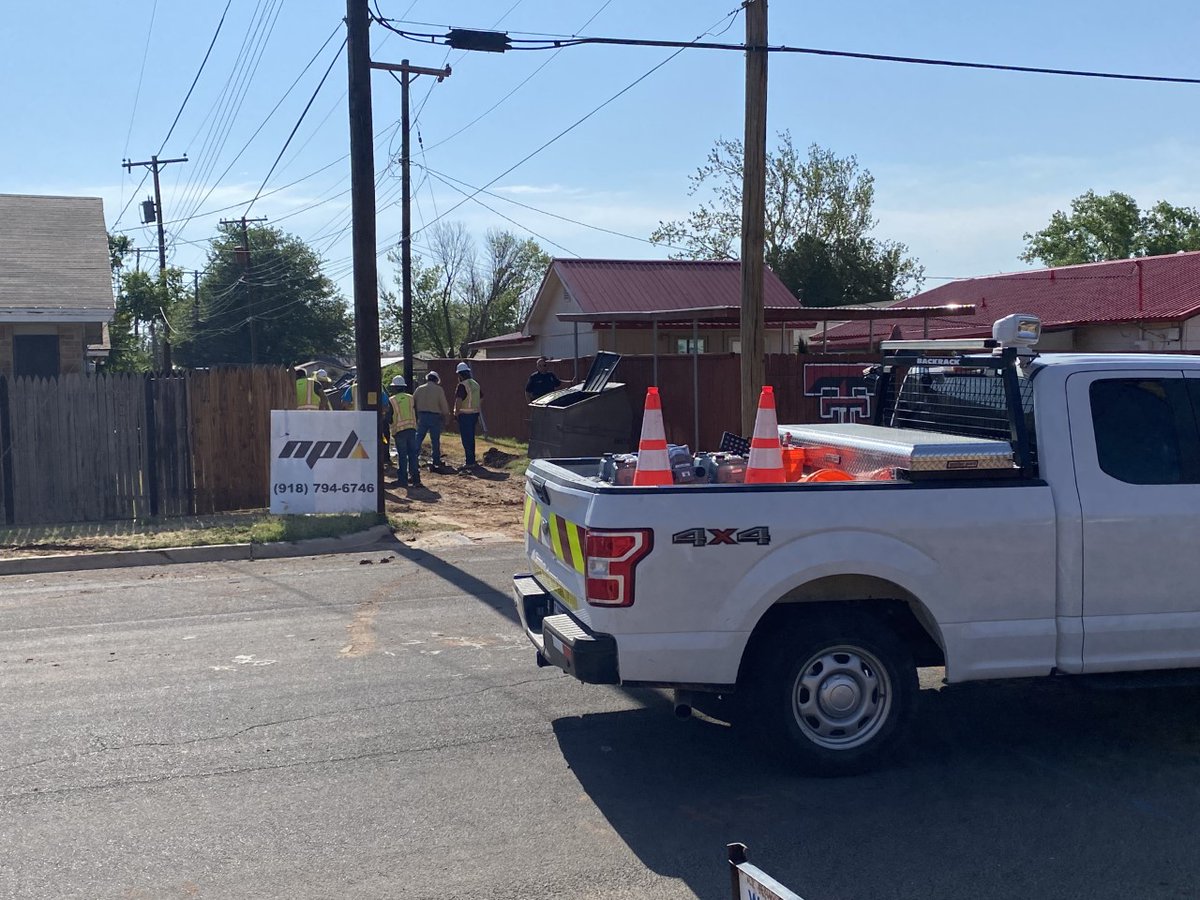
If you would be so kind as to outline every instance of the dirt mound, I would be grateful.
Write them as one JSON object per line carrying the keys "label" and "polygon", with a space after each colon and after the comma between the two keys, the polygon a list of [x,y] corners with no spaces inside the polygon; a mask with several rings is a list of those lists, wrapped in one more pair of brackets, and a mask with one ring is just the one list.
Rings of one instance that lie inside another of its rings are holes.
{"label": "dirt mound", "polygon": [[462,463],[461,448],[444,437],[442,442],[444,466],[438,470],[428,469],[428,444],[422,457],[420,487],[401,487],[394,482],[394,470],[385,481],[387,511],[402,524],[395,531],[402,540],[430,539],[431,535],[447,531],[458,533],[472,542],[501,536],[518,540],[523,534],[521,522],[524,497],[524,477],[504,467],[519,457],[497,448],[485,439],[477,441],[477,449],[483,468],[459,470]]}
{"label": "dirt mound", "polygon": [[482,456],[482,464],[490,468],[502,468],[517,458],[517,456],[505,452],[493,447],[488,449]]}

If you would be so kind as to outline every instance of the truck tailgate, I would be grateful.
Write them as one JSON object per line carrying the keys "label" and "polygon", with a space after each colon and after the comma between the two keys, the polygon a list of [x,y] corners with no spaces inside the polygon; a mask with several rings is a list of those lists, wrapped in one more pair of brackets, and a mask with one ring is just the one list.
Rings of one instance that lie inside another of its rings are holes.
{"label": "truck tailgate", "polygon": [[590,625],[589,607],[583,600],[585,593],[585,531],[583,527],[592,493],[557,484],[551,484],[531,474],[526,480],[523,517],[526,551],[535,576],[547,591],[551,592],[559,603],[584,625]]}

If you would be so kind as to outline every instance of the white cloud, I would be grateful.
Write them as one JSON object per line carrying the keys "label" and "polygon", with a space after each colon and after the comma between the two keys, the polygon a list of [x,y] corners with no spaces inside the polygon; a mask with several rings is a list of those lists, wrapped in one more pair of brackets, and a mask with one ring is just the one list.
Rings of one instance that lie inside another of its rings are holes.
{"label": "white cloud", "polygon": [[558,184],[543,185],[516,184],[493,187],[491,191],[495,193],[517,195],[577,195],[584,191],[580,188],[571,188]]}

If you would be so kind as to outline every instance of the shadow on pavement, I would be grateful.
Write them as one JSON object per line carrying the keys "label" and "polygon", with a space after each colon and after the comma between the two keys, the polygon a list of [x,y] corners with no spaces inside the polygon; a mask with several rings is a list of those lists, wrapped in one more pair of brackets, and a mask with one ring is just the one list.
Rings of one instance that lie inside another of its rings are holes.
{"label": "shadow on pavement", "polygon": [[1065,679],[967,685],[921,692],[911,740],[888,769],[850,779],[811,779],[796,775],[728,726],[709,719],[674,720],[664,696],[653,693],[646,708],[560,719],[553,724],[564,758],[588,795],[642,862],[660,875],[681,879],[698,897],[724,900],[729,894],[723,847],[734,840],[749,844],[752,861],[808,900],[843,898],[973,898],[1175,898],[1200,896],[1200,688],[1101,689]]}
{"label": "shadow on pavement", "polygon": [[392,549],[398,556],[421,567],[463,591],[519,626],[519,621],[511,594],[498,589],[447,560],[422,550],[410,548],[402,544]]}

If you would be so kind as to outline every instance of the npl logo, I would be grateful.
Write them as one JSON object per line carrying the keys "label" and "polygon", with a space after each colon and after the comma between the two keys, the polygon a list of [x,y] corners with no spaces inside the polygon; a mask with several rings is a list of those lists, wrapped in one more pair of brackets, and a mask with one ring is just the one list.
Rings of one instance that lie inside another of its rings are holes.
{"label": "npl logo", "polygon": [[343,440],[287,440],[278,456],[279,459],[304,459],[311,470],[319,461],[327,459],[369,459],[370,455],[354,430]]}
{"label": "npl logo", "polygon": [[806,396],[819,398],[819,416],[823,419],[832,419],[841,422],[869,422],[871,418],[871,395],[864,374],[865,364],[832,364],[814,363],[804,365],[804,392]]}

